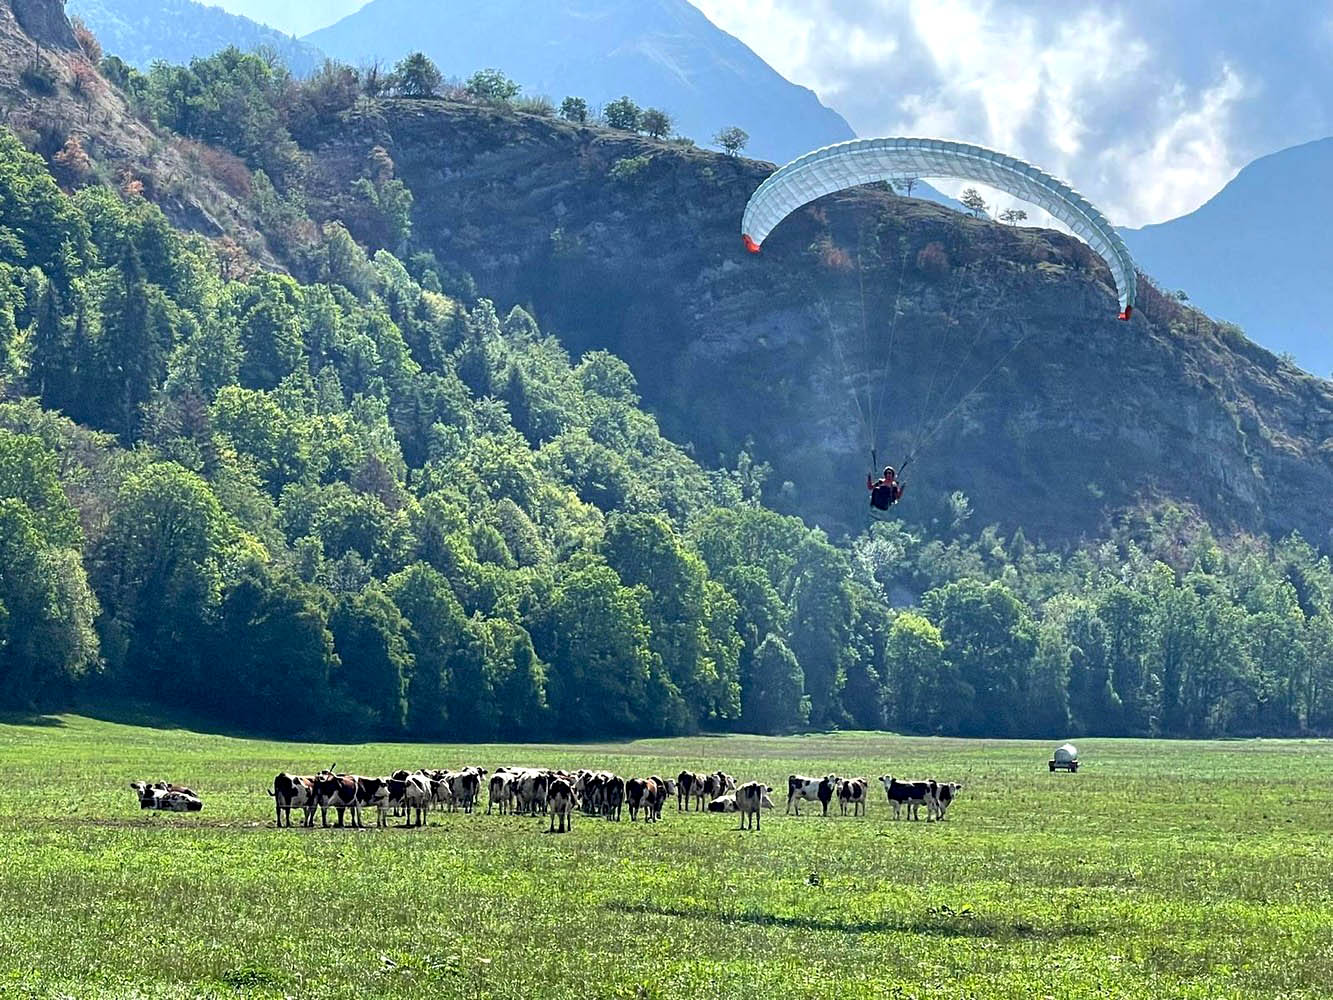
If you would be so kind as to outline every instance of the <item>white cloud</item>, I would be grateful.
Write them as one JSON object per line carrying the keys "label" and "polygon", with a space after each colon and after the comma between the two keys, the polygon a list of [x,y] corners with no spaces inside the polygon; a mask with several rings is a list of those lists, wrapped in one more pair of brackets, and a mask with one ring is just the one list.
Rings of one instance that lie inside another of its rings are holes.
{"label": "white cloud", "polygon": [[1238,169],[1259,155],[1333,132],[1333,18],[1325,4],[1276,0],[1264,6],[1217,5],[1214,0],[1105,0],[1091,5],[1055,0],[690,0],[719,25],[742,39],[786,77],[811,87],[861,134],[932,134],[987,144],[1032,160],[1085,192],[1117,223],[1134,225],[1163,220],[1191,211],[1217,191]]}

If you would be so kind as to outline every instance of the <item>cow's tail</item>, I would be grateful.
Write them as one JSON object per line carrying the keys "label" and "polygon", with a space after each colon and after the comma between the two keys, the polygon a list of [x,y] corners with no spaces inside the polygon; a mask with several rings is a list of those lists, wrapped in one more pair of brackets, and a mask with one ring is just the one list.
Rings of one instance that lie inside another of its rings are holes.
{"label": "cow's tail", "polygon": [[266,790],[268,795],[276,798],[276,792],[271,788]]}

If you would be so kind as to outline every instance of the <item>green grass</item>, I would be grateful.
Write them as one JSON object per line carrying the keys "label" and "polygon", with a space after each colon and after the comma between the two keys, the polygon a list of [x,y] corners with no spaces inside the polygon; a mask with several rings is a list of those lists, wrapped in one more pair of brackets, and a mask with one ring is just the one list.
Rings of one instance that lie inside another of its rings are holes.
{"label": "green grass", "polygon": [[[262,742],[105,723],[71,716],[0,728],[0,996],[58,997],[483,997],[1097,997],[1315,997],[1333,990],[1333,744],[1273,741],[1220,743],[1079,740],[1085,766],[1077,775],[1046,773],[1050,743],[930,740],[859,733],[786,739],[714,738],[558,747],[324,746]],[[545,819],[435,813],[427,830],[275,830],[267,788],[278,769],[309,772],[332,764],[368,775],[399,767],[540,763],[612,767],[626,776],[718,767],[780,787],[760,832],[739,833],[735,816],[666,813],[657,826],[578,819],[572,835],[547,836]],[[866,819],[783,816],[785,776],[831,770],[844,774],[930,776],[967,785],[945,823],[895,823],[878,787]],[[142,814],[127,783],[139,777],[187,782],[205,797],[205,811],[193,816]]]}

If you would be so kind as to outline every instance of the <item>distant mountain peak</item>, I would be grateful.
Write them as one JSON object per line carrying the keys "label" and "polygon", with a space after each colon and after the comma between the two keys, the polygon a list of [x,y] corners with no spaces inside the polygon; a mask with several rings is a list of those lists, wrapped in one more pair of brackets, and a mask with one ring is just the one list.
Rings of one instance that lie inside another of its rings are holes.
{"label": "distant mountain peak", "polygon": [[678,132],[706,146],[720,128],[738,124],[751,135],[747,154],[781,163],[816,147],[855,137],[843,117],[821,104],[814,93],[785,79],[739,40],[712,24],[702,12],[684,0],[495,0],[483,6],[452,0],[423,5],[413,0],[373,0],[358,11],[305,39],[331,55],[355,64],[376,59],[392,63],[417,48],[432,58],[446,76],[464,78],[480,68],[497,67],[521,83],[528,94],[548,96],[557,103],[567,95],[583,96],[594,108],[626,94],[643,106],[660,107],[673,116]]}
{"label": "distant mountain peak", "polygon": [[304,76],[317,67],[325,58],[317,49],[277,30],[242,16],[189,0],[69,0],[69,13],[80,18],[97,37],[105,50],[144,70],[158,59],[173,64],[185,64],[198,57],[206,57],[229,46],[251,52],[261,47],[272,49],[295,75]]}
{"label": "distant mountain peak", "polygon": [[1305,143],[1261,157],[1242,169],[1232,181],[1199,209],[1173,221],[1122,231],[1141,268],[1168,289],[1184,289],[1196,305],[1243,328],[1251,338],[1274,352],[1290,354],[1301,367],[1326,377],[1333,371],[1333,285],[1327,278],[1333,267],[1333,191],[1327,184],[1333,173],[1333,136]]}

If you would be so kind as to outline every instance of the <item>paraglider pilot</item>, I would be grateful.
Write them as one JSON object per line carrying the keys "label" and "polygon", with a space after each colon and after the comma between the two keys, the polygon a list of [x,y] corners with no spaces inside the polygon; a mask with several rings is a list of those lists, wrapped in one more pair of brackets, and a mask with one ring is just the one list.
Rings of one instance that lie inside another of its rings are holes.
{"label": "paraglider pilot", "polygon": [[897,481],[894,468],[890,466],[885,466],[881,480],[872,481],[871,475],[867,474],[867,488],[870,493],[870,503],[872,507],[882,511],[886,510],[901,499],[905,489],[904,485]]}

